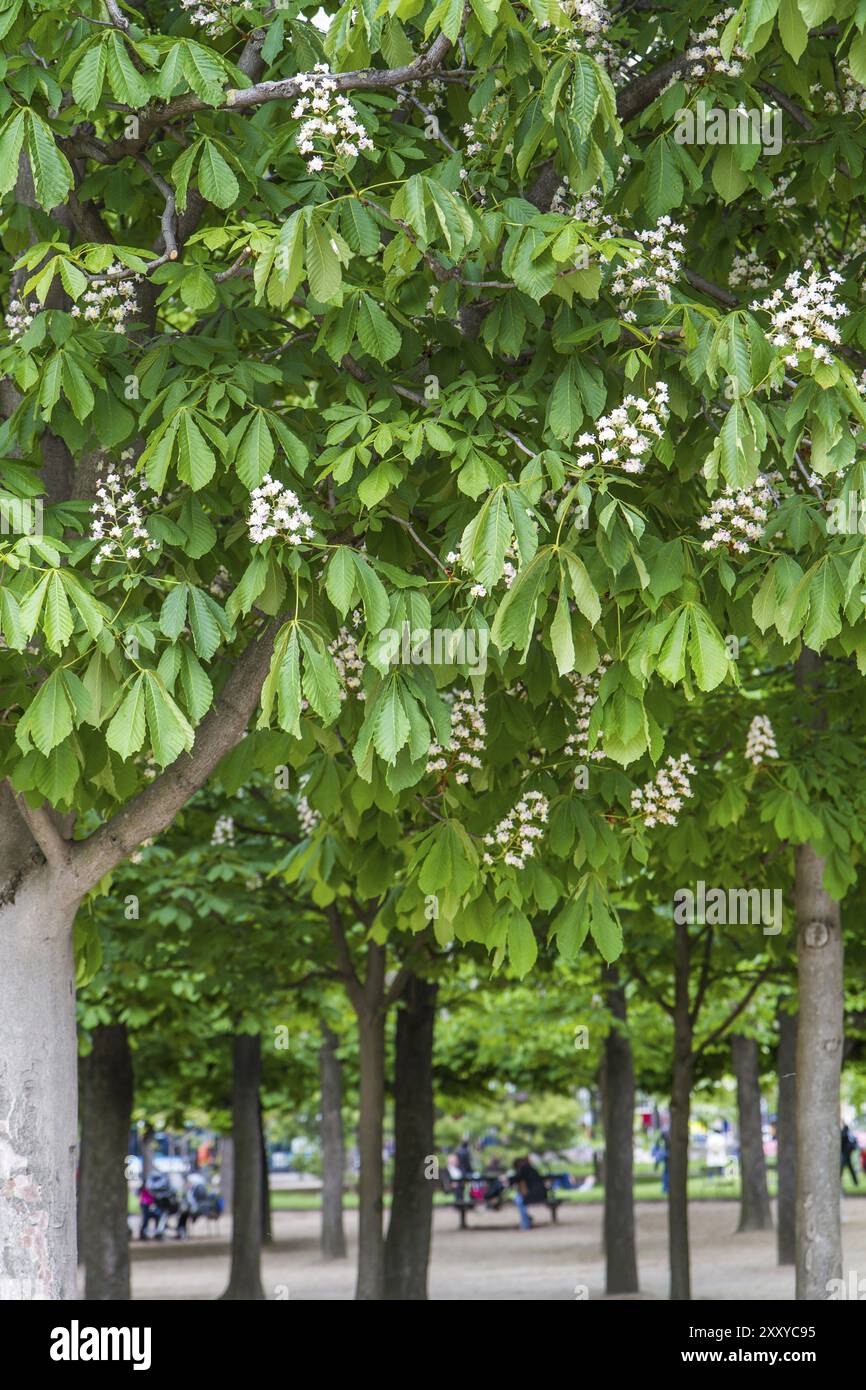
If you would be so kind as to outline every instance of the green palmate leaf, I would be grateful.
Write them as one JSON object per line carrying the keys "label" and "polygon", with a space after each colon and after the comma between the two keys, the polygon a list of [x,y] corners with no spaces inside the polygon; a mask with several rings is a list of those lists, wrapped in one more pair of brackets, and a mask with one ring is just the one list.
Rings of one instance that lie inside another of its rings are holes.
{"label": "green palmate leaf", "polygon": [[364,610],[367,629],[372,636],[378,633],[385,625],[389,617],[390,607],[386,591],[381,581],[366,559],[357,552],[353,553],[357,587],[360,594]]}
{"label": "green palmate leaf", "polygon": [[140,750],[143,745],[146,731],[145,714],[145,675],[141,672],[135,679],[107,728],[105,737],[108,746],[118,753],[122,759],[127,759]]}
{"label": "green palmate leaf", "polygon": [[337,298],[342,282],[342,268],[333,229],[314,216],[309,219],[306,230],[306,264],[310,290],[314,298],[324,303]]}
{"label": "green palmate leaf", "polygon": [[230,208],[236,201],[239,195],[239,185],[234,173],[213,141],[206,139],[203,144],[198,166],[198,183],[200,191],[205,198],[219,208]]}
{"label": "green palmate leaf", "polygon": [[678,162],[666,137],[661,136],[653,144],[646,167],[645,195],[647,212],[653,222],[681,205],[684,192],[684,185]]}
{"label": "green palmate leaf", "polygon": [[565,904],[551,924],[551,935],[555,936],[559,952],[568,963],[573,963],[577,958],[580,948],[585,940],[589,930],[590,920],[584,901],[584,895],[580,894],[577,898]]}
{"label": "green palmate leaf", "polygon": [[164,767],[175,761],[183,751],[189,752],[193,745],[195,736],[193,728],[156,673],[148,671],[143,674],[147,726],[155,759],[160,766]]}
{"label": "green palmate leaf", "polygon": [[42,208],[48,212],[63,203],[73,183],[72,172],[68,162],[57,146],[51,129],[35,112],[29,111],[27,126],[27,149],[32,171],[36,196]]}
{"label": "green palmate leaf", "polygon": [[100,40],[87,51],[75,71],[72,83],[73,97],[82,110],[88,113],[96,109],[101,98],[106,72],[106,50],[104,42]]}
{"label": "green palmate leaf", "polygon": [[171,589],[164,600],[160,611],[159,622],[160,630],[173,641],[177,640],[186,622],[187,605],[189,589],[187,585],[181,583]]}
{"label": "green palmate leaf", "polygon": [[265,417],[262,411],[256,411],[245,428],[235,456],[235,465],[239,478],[250,491],[260,484],[264,476],[269,472],[275,456],[274,443]]}
{"label": "green palmate leaf", "polygon": [[535,623],[536,608],[548,571],[552,553],[551,549],[547,548],[539,551],[527,567],[522,570],[499,606],[491,630],[492,640],[503,651],[513,647],[524,652],[528,646]]}
{"label": "green palmate leaf", "polygon": [[696,682],[701,690],[710,691],[723,681],[731,668],[731,660],[723,638],[702,605],[688,604],[689,622],[688,654]]}
{"label": "green palmate leaf", "polygon": [[213,478],[216,468],[216,459],[191,411],[185,409],[180,412],[177,434],[177,470],[179,478],[195,490],[202,488]]}
{"label": "green palmate leaf", "polygon": [[62,577],[58,571],[54,571],[49,577],[42,614],[42,626],[48,645],[52,651],[59,653],[67,643],[73,631],[73,619]]}
{"label": "green palmate leaf", "polygon": [[394,763],[400,750],[408,743],[411,731],[411,723],[404,705],[399,681],[394,677],[382,690],[377,700],[373,714],[373,743],[377,753],[388,764]]}
{"label": "green palmate leaf", "polygon": [[778,12],[778,25],[783,45],[795,63],[799,62],[808,42],[808,27],[801,14],[796,0],[781,0]]}
{"label": "green palmate leaf", "polygon": [[803,634],[806,645],[814,651],[820,651],[831,638],[838,635],[842,627],[840,609],[843,598],[842,584],[831,560],[825,559],[818,564],[809,584],[809,615]]}
{"label": "green palmate leaf", "polygon": [[448,820],[438,825],[428,838],[425,855],[418,879],[420,890],[426,894],[439,894],[445,889],[461,894],[467,891],[475,876],[477,856],[471,841],[462,825],[455,820]]}
{"label": "green palmate leaf", "polygon": [[334,551],[326,571],[325,586],[329,599],[344,619],[349,611],[355,590],[356,574],[353,553],[349,547],[341,546]]}
{"label": "green palmate leaf", "polygon": [[478,514],[466,527],[461,538],[461,558],[466,569],[488,590],[492,589],[502,577],[506,552],[513,538],[512,523],[504,486],[494,490],[486,500]]}
{"label": "green palmate leaf", "polygon": [[357,334],[364,351],[381,363],[386,362],[399,351],[401,344],[401,336],[379,305],[366,294],[362,294],[359,301],[357,320]]}
{"label": "green palmate leaf", "polygon": [[688,609],[684,607],[673,615],[666,626],[666,634],[659,653],[657,669],[664,678],[673,684],[678,684],[683,680],[685,673],[686,646],[690,617]]}
{"label": "green palmate leaf", "polygon": [[209,661],[220,644],[221,630],[219,609],[211,597],[198,588],[188,587],[189,603],[189,623],[197,655]]}
{"label": "green palmate leaf", "polygon": [[73,731],[73,707],[60,671],[54,671],[40,687],[35,697],[18,724],[16,731],[16,740],[21,748],[26,748],[28,738],[45,757]]}
{"label": "green palmate leaf", "polygon": [[579,610],[593,626],[598,622],[601,615],[601,606],[597,592],[581,559],[570,551],[562,550],[562,557],[567,565],[571,582],[572,593]]}
{"label": "green palmate leaf", "polygon": [[567,571],[560,559],[560,589],[553,620],[550,631],[551,645],[555,656],[558,673],[563,676],[575,668],[575,651],[570,608],[568,598],[568,580]]}
{"label": "green palmate leaf", "polygon": [[516,974],[521,979],[526,976],[535,964],[538,952],[536,939],[530,921],[522,912],[513,911],[508,920],[507,941],[508,959]]}
{"label": "green palmate leaf", "polygon": [[583,404],[577,384],[575,362],[571,358],[566,366],[557,377],[549,401],[547,423],[555,438],[569,445],[580,428],[584,417]]}
{"label": "green palmate leaf", "polygon": [[27,130],[27,117],[25,111],[18,111],[6,121],[0,134],[0,193],[6,193],[13,187],[18,176],[19,158]]}
{"label": "green palmate leaf", "polygon": [[141,73],[137,70],[131,58],[124,39],[116,32],[109,35],[105,42],[108,82],[116,100],[134,108],[141,108],[147,104],[151,96],[151,86]]}
{"label": "green palmate leaf", "polygon": [[332,656],[301,628],[299,636],[304,658],[303,663],[303,691],[311,707],[327,725],[335,721],[341,711],[340,684]]}

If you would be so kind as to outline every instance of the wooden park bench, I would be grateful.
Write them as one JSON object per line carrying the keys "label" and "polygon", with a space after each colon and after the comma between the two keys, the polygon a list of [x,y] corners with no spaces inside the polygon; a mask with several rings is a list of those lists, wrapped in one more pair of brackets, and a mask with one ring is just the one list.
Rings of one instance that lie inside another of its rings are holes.
{"label": "wooden park bench", "polygon": [[[460,1179],[453,1179],[446,1169],[441,1173],[440,1180],[443,1191],[452,1198],[452,1203],[459,1215],[459,1230],[467,1229],[466,1217],[468,1212],[487,1205],[484,1198],[472,1198],[471,1193],[472,1184],[488,1181],[495,1177],[505,1180],[508,1174],[473,1174]],[[558,1207],[562,1204],[562,1199],[555,1196],[552,1185],[557,1179],[567,1176],[566,1174],[548,1174],[542,1176],[547,1190],[545,1202],[527,1203],[528,1206],[543,1205],[550,1211],[552,1222],[557,1222]],[[504,1200],[508,1195],[507,1190],[500,1195],[500,1200]]]}

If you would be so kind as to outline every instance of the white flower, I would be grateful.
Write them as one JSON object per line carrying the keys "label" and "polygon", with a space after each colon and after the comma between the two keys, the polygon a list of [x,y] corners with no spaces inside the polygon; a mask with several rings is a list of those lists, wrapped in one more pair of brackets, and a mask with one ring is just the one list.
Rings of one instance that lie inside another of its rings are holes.
{"label": "white flower", "polygon": [[611,663],[611,657],[605,653],[597,668],[585,679],[573,673],[569,678],[575,689],[575,701],[577,717],[577,732],[569,733],[564,749],[566,757],[575,757],[582,762],[588,758],[599,760],[604,757],[600,734],[591,754],[589,750],[588,735],[591,711],[598,699],[598,693],[601,681]]}
{"label": "white flower", "polygon": [[481,770],[482,763],[478,754],[486,749],[487,732],[485,719],[486,703],[483,697],[475,698],[468,690],[450,694],[445,697],[451,704],[450,718],[451,730],[449,743],[445,747],[433,741],[428,749],[426,771],[447,774],[453,771],[455,779],[461,786],[468,783],[470,769]]}
{"label": "white flower", "polygon": [[[662,438],[669,416],[668,389],[664,382],[657,382],[650,390],[650,401],[630,395],[626,396],[621,404],[596,422],[595,433],[583,433],[577,441],[580,447],[590,446],[595,449],[598,462],[620,468],[625,472],[634,474],[644,472],[644,457],[653,449],[653,440]],[[581,467],[595,461],[593,454],[587,451],[578,455],[577,462]]]}
{"label": "white flower", "polygon": [[748,541],[759,541],[763,535],[770,508],[777,504],[777,497],[772,484],[781,480],[781,475],[776,472],[769,474],[758,474],[754,484],[737,490],[727,486],[722,494],[714,500],[709,510],[699,519],[700,529],[713,532],[703,543],[703,549],[707,552],[725,548],[734,553],[749,553]]}
{"label": "white flower", "polygon": [[125,460],[132,451],[127,451],[117,469],[109,472],[105,479],[97,478],[96,493],[97,500],[91,506],[90,539],[104,542],[98,551],[94,563],[98,565],[108,559],[130,560],[139,558],[143,551],[147,553],[159,550],[159,543],[150,537],[145,524],[148,512],[147,495],[151,490],[145,478],[134,471]]}
{"label": "white flower", "polygon": [[[511,810],[499,823],[493,832],[484,836],[484,844],[492,848],[499,846],[501,851],[501,861],[508,866],[523,869],[526,859],[534,856],[537,846],[544,833],[543,827],[549,816],[549,803],[542,793],[535,791],[527,791]],[[488,868],[495,864],[495,857],[487,852],[483,861]]]}
{"label": "white flower", "polygon": [[352,692],[357,700],[362,701],[366,698],[362,686],[362,679],[365,663],[360,655],[357,640],[353,634],[343,625],[334,640],[329,646],[329,651],[333,657],[338,676],[342,684],[340,695],[341,702],[346,700],[348,692]]}
{"label": "white flower", "polygon": [[[836,323],[848,313],[848,309],[836,299],[838,287],[844,279],[836,270],[822,276],[813,268],[811,260],[806,260],[802,270],[793,271],[785,280],[784,289],[776,289],[763,300],[752,304],[751,308],[767,312],[770,316],[771,342],[780,349],[813,350],[818,360],[831,361],[832,354],[826,345],[838,346],[842,340]],[[786,361],[796,366],[796,354],[788,354]]]}
{"label": "white flower", "polygon": [[678,815],[684,801],[693,795],[690,778],[696,771],[688,755],[684,754],[677,758],[669,756],[654,778],[640,788],[635,788],[631,794],[631,808],[633,813],[641,818],[646,826],[650,828],[657,824],[676,825]]}
{"label": "white flower", "polygon": [[211,839],[211,844],[215,846],[234,845],[235,841],[234,821],[232,816],[221,816],[216,820]]}
{"label": "white flower", "polygon": [[258,545],[270,539],[280,538],[295,546],[301,546],[304,540],[312,540],[314,536],[311,516],[303,509],[295,492],[266,473],[260,486],[252,490],[248,527],[249,539]]}
{"label": "white flower", "polygon": [[767,716],[758,714],[752,720],[748,731],[745,752],[745,757],[755,767],[761,766],[765,760],[779,758],[773,727]]}

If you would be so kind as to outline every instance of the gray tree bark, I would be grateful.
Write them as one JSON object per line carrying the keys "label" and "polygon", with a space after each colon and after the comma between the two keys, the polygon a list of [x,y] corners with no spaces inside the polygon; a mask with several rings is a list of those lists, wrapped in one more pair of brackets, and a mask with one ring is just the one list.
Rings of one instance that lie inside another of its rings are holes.
{"label": "gray tree bark", "polygon": [[437,984],[410,973],[397,1016],[394,1096],[395,1163],[391,1210],[385,1250],[385,1298],[398,1301],[426,1301],[432,1226],[434,1184],[426,1170],[430,1159],[435,1157],[434,1134],[433,1053]]}
{"label": "gray tree bark", "polygon": [[674,923],[675,953],[674,1047],[671,1104],[668,1221],[670,1277],[670,1297],[672,1301],[689,1301],[691,1297],[688,1207],[688,1172],[690,1097],[693,1074],[693,1030],[689,1004],[690,943],[687,925]]}
{"label": "gray tree bark", "polygon": [[605,1146],[604,1239],[606,1266],[606,1291],[609,1295],[638,1292],[638,1278],[635,1233],[633,1177],[635,1080],[631,1042],[624,1028],[626,1020],[626,1001],[624,988],[613,966],[606,974],[605,985],[606,1002],[613,1018],[621,1027],[612,1026],[605,1040],[601,1074]]}
{"label": "gray tree bark", "polygon": [[[844,1035],[843,939],[839,906],[823,888],[824,861],[809,843],[795,849],[795,898],[797,931],[799,1015],[797,1047],[796,1298],[803,1301],[828,1300],[830,1281],[842,1278],[840,1211],[840,1125],[839,1094]],[[805,705],[813,705],[813,726],[818,732],[826,725],[819,684],[822,659],[805,647],[797,661],[796,678]]]}
{"label": "gray tree bark", "polygon": [[[383,1157],[385,1087],[385,1012],[380,1001],[379,1007],[372,1006],[358,1016],[360,1069],[360,1110],[358,1132],[360,1163],[359,1190],[359,1243],[356,1300],[381,1300],[384,1296],[384,1249],[383,1226],[384,1188]],[[372,986],[375,980],[381,980],[380,997],[384,991],[385,950],[371,942],[368,948],[367,986]],[[370,996],[377,992],[370,987]]]}
{"label": "gray tree bark", "polygon": [[772,1225],[762,1134],[759,1048],[756,1040],[734,1033],[731,1037],[732,1062],[737,1084],[737,1095],[740,1150],[741,1195],[738,1232],[769,1229]]}
{"label": "gray tree bark", "polygon": [[795,1219],[796,1203],[796,1063],[798,1016],[780,1009],[778,1015],[779,1037],[777,1056],[778,1088],[777,1113],[777,1257],[779,1265],[793,1265],[796,1259]]}
{"label": "gray tree bark", "polygon": [[265,1297],[261,1281],[261,1146],[259,1120],[259,1091],[261,1067],[261,1040],[258,1035],[238,1034],[232,1039],[233,1076],[232,1122],[233,1126],[234,1174],[232,1213],[231,1269],[228,1287],[220,1297],[224,1300],[262,1301]]}
{"label": "gray tree bark", "polygon": [[133,1098],[133,1066],[125,1024],[101,1026],[94,1029],[92,1050],[85,1060],[82,1126],[82,1256],[86,1272],[85,1297],[88,1301],[122,1301],[130,1299],[128,1188],[125,1171]]}
{"label": "gray tree bark", "polygon": [[338,1036],[323,1020],[321,1024],[322,1041],[319,1054],[320,1086],[321,1139],[323,1168],[322,1201],[321,1254],[327,1260],[345,1258],[347,1253],[343,1219],[343,1203],[345,1156],[342,1111],[342,1065],[337,1055]]}
{"label": "gray tree bark", "polygon": [[822,886],[824,862],[810,845],[801,845],[795,850],[795,893],[798,927],[798,968],[800,1009],[797,1040],[796,1191],[796,1299],[808,1302],[828,1299],[830,1281],[843,1277],[840,1220],[840,1126],[839,1093],[843,1039],[843,944],[839,905],[831,899]]}

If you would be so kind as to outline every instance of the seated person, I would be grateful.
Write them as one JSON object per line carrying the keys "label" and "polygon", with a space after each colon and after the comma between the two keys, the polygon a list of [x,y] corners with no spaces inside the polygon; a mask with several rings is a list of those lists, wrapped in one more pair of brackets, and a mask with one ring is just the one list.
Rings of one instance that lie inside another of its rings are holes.
{"label": "seated person", "polygon": [[510,1181],[516,1188],[514,1200],[519,1212],[521,1230],[531,1229],[533,1223],[527,1209],[529,1205],[547,1202],[547,1190],[541,1175],[533,1166],[528,1155],[516,1159],[514,1163],[514,1175]]}

